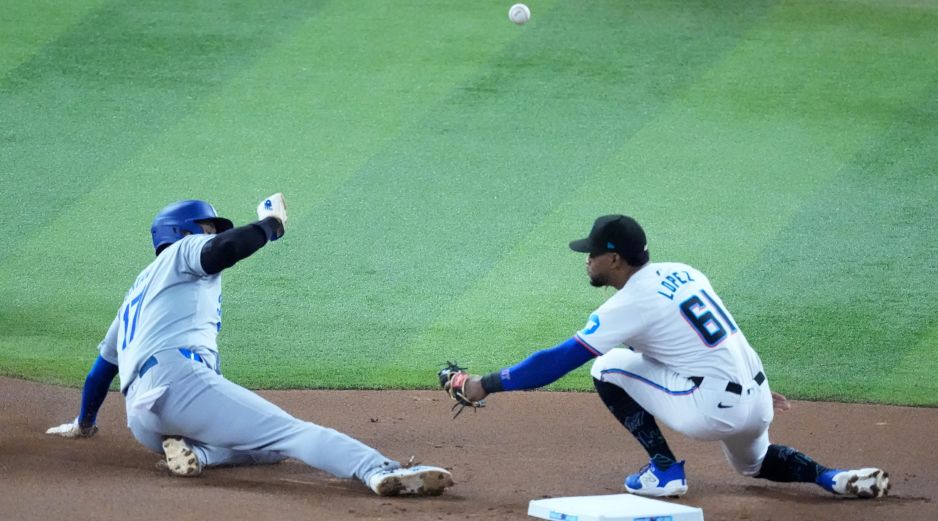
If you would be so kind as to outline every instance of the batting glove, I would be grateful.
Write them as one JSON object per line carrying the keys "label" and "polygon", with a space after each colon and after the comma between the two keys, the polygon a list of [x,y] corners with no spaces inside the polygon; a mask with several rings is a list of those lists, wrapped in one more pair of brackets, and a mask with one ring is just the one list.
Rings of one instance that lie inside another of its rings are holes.
{"label": "batting glove", "polygon": [[88,427],[82,427],[80,426],[77,418],[71,422],[60,425],[56,427],[49,428],[46,432],[46,434],[55,435],[67,438],[82,438],[94,436],[98,431],[98,428],[95,424]]}
{"label": "batting glove", "polygon": [[285,200],[282,193],[276,193],[261,201],[257,208],[258,220],[263,220],[269,217],[273,217],[280,221],[281,225],[281,229],[277,235],[269,238],[271,240],[275,240],[283,235],[287,221],[287,214]]}

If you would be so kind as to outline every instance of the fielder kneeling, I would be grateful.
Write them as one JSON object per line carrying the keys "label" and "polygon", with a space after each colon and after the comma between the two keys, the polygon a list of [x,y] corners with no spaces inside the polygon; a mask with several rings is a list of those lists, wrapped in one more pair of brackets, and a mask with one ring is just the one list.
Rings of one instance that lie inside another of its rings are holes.
{"label": "fielder kneeling", "polygon": [[481,377],[448,368],[440,373],[442,386],[462,405],[478,406],[489,393],[543,387],[595,357],[591,373],[599,396],[610,411],[635,437],[649,455],[649,463],[624,479],[627,491],[644,496],[681,496],[687,491],[683,461],[677,461],[656,423],[656,418],[678,432],[697,439],[720,442],[731,465],[743,475],[776,481],[814,483],[835,494],[867,498],[884,496],[889,490],[888,474],[877,468],[846,470],[827,468],[792,448],[770,443],[768,430],[773,418],[773,404],[781,410],[789,407],[785,397],[771,392],[761,361],[704,274],[683,263],[651,263],[644,231],[636,221],[621,214],[597,218],[588,237],[569,243],[572,250],[588,254],[587,272],[593,287],[612,286],[618,291],[591,315],[585,327],[560,345],[535,353],[514,366]]}

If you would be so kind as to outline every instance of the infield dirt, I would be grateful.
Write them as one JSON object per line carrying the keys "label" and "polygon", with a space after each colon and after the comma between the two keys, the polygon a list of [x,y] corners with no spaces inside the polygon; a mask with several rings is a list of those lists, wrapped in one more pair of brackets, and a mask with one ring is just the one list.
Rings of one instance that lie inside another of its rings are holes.
{"label": "infield dirt", "polygon": [[[623,476],[645,464],[647,457],[592,393],[523,392],[493,396],[485,409],[451,420],[450,401],[439,391],[266,391],[259,393],[297,417],[345,432],[402,461],[413,455],[421,462],[450,468],[457,485],[438,498],[379,498],[357,481],[337,479],[292,460],[272,466],[207,469],[199,479],[173,478],[154,467],[159,457],[138,444],[125,426],[124,399],[111,392],[99,416],[100,433],[92,439],[68,440],[45,435],[44,430],[76,416],[81,391],[0,377],[0,519],[5,521],[54,520],[322,520],[367,519],[402,520],[525,520],[528,500],[548,497],[621,493]],[[812,485],[771,483],[738,476],[725,461],[718,443],[700,443],[666,431],[674,452],[687,460],[689,494],[677,502],[703,508],[707,521],[820,519],[831,520],[938,519],[938,450],[935,433],[938,423],[938,409],[830,403],[793,402],[793,410],[776,414],[771,440],[801,449],[825,464],[845,467],[878,466],[889,471],[893,485],[889,497],[877,501],[837,498]]]}

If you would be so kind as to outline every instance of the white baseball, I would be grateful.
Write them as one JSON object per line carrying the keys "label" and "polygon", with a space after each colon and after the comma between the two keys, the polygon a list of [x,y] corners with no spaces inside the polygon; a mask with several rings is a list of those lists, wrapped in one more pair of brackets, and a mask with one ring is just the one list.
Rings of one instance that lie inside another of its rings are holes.
{"label": "white baseball", "polygon": [[531,14],[530,10],[527,5],[520,3],[516,3],[510,7],[508,15],[510,20],[515,24],[522,25],[529,21]]}

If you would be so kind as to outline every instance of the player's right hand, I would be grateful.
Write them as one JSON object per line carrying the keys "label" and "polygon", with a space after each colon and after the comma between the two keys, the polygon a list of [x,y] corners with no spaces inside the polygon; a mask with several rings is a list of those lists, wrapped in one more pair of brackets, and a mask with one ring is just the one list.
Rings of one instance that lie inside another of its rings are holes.
{"label": "player's right hand", "polygon": [[285,228],[287,221],[287,214],[285,200],[282,193],[276,193],[261,201],[257,208],[258,220],[263,220],[269,217],[273,217],[279,220],[281,224],[281,228],[276,237],[271,237],[270,240],[275,240],[280,237],[285,233]]}
{"label": "player's right hand", "polygon": [[787,411],[791,409],[791,405],[787,398],[779,393],[772,391],[771,393],[773,400],[773,409],[780,411]]}
{"label": "player's right hand", "polygon": [[262,220],[268,217],[275,217],[285,226],[287,222],[287,214],[285,200],[282,193],[276,193],[262,200],[257,209],[258,220]]}
{"label": "player's right hand", "polygon": [[71,422],[60,425],[56,427],[49,428],[46,432],[46,434],[55,435],[67,438],[77,438],[92,437],[98,432],[98,428],[95,424],[84,428],[80,426],[77,418]]}

